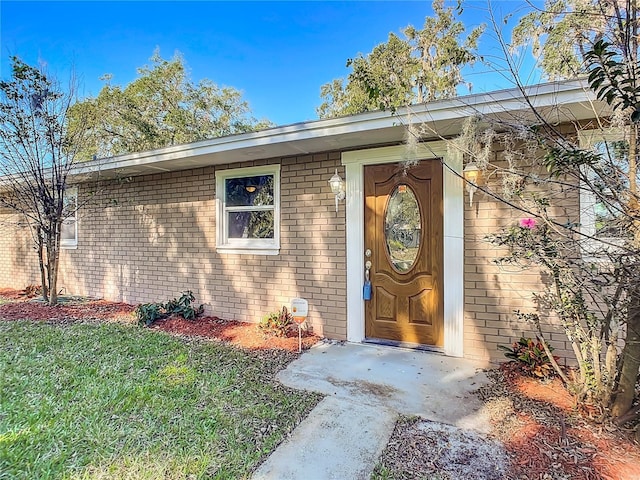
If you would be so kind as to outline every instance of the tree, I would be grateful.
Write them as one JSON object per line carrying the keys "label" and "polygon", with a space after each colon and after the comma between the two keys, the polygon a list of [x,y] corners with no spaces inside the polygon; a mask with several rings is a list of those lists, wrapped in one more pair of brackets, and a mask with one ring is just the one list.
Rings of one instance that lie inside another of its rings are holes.
{"label": "tree", "polygon": [[[461,135],[455,140],[440,138],[462,154],[466,161],[482,168],[499,182],[479,187],[492,197],[528,217],[491,235],[487,240],[507,251],[495,261],[524,268],[537,267],[548,279],[546,291],[532,293],[539,310],[514,313],[520,320],[530,322],[543,340],[551,319],[558,319],[576,358],[578,367],[573,376],[567,376],[547,349],[546,353],[579,402],[594,404],[602,409],[603,417],[613,417],[618,424],[640,418],[640,406],[634,406],[640,361],[640,208],[638,167],[640,108],[640,66],[638,52],[639,19],[636,0],[613,2],[606,0],[556,0],[547,2],[546,9],[532,11],[519,20],[509,46],[494,21],[494,30],[502,46],[510,73],[532,115],[496,118],[479,112],[465,125]],[[518,75],[518,62],[513,58],[530,45],[547,76],[553,79],[585,74],[588,89],[611,108],[603,115],[594,109],[591,124],[558,125],[551,122],[546,112],[537,108]],[[572,214],[565,209],[568,203],[583,201],[582,196],[590,198],[593,224],[592,231],[585,231],[583,214]],[[363,90],[375,95],[380,90],[376,81],[362,75],[353,77],[345,90],[336,95],[342,107],[350,102],[348,88],[354,79],[364,82]],[[427,126],[409,125],[408,148],[426,136],[438,135]],[[583,145],[579,132],[586,127],[600,140]],[[494,149],[496,144],[500,145],[500,161]]]}
{"label": "tree", "polygon": [[[59,84],[42,69],[30,66],[13,56],[11,79],[0,81],[0,205],[15,212],[24,218],[30,229],[38,257],[42,288],[43,298],[54,306],[57,302],[57,285],[61,232],[64,220],[74,213],[75,208],[67,199],[69,176],[79,152],[82,148],[86,139],[86,130],[79,128],[69,128],[68,115],[77,90],[72,81],[68,92],[63,92]],[[81,117],[76,117],[78,126],[82,124]]]}
{"label": "tree", "polygon": [[512,32],[511,48],[516,49],[523,46],[531,46],[533,55],[539,60],[541,68],[550,80],[555,80],[575,77],[586,72],[585,57],[597,41],[605,36],[616,35],[624,30],[614,24],[623,17],[624,2],[581,0],[547,0],[542,8],[532,7],[531,11],[519,19]]}
{"label": "tree", "polygon": [[371,53],[364,57],[360,55],[354,59],[349,59],[346,64],[354,70],[349,74],[347,84],[341,79],[336,79],[321,87],[321,95],[325,100],[317,110],[320,117],[324,118],[361,113],[361,112],[395,107],[412,103],[414,95],[413,91],[414,81],[418,73],[418,60],[411,55],[411,47],[407,41],[401,39],[391,32],[387,42],[376,46]]}
{"label": "tree", "polygon": [[[477,58],[474,52],[484,27],[480,26],[468,33],[465,38],[461,38],[465,31],[463,23],[455,18],[454,8],[444,8],[444,0],[433,0],[434,17],[426,17],[423,28],[419,30],[410,25],[403,30],[405,40],[390,32],[387,42],[377,46],[366,56],[359,54],[356,58],[347,60],[347,66],[353,68],[346,81],[338,79],[321,86],[321,96],[324,100],[317,110],[320,119],[380,109],[393,109],[400,106],[430,101],[455,96],[457,87],[463,83],[461,70],[465,65],[472,64]],[[462,10],[459,2],[457,12]]]}
{"label": "tree", "polygon": [[[419,69],[416,79],[417,99],[418,103],[432,101],[441,98],[449,98],[455,96],[457,87],[463,83],[461,68],[466,65],[474,63],[476,59],[475,51],[480,36],[484,30],[484,26],[474,28],[463,41],[459,37],[466,32],[463,22],[455,20],[453,8],[444,9],[444,0],[437,0],[433,2],[434,17],[426,17],[422,31],[408,25],[404,32],[414,52],[417,52],[417,59],[419,63]],[[457,12],[462,13],[461,2],[457,3]]]}
{"label": "tree", "polygon": [[[550,11],[536,11],[517,24],[528,32],[548,75],[554,78],[585,71],[588,88],[611,109],[603,116],[595,112],[591,128],[598,140],[587,145],[580,142],[578,132],[583,126],[560,126],[551,122],[526,94],[513,60],[509,60],[514,80],[525,96],[534,120],[502,119],[498,125],[487,116],[481,116],[470,123],[456,143],[467,159],[493,172],[500,171],[502,183],[483,187],[489,194],[529,216],[524,223],[504,228],[490,237],[491,242],[508,250],[497,262],[529,268],[536,266],[549,278],[547,291],[533,293],[540,310],[532,312],[515,312],[521,319],[531,321],[541,336],[550,311],[558,318],[577,359],[577,370],[573,378],[556,368],[581,402],[592,403],[602,408],[603,416],[611,416],[620,424],[638,417],[640,410],[634,404],[640,360],[640,205],[637,162],[640,140],[638,129],[640,121],[640,85],[638,55],[638,13],[635,1],[613,2],[595,0],[591,2],[572,3],[554,2],[548,4]],[[583,218],[572,216],[563,209],[569,198],[577,199],[582,195],[593,199],[593,231],[585,231]],[[504,147],[502,163],[490,160],[486,147],[497,141]],[[479,128],[480,120],[491,125],[486,129]],[[619,356],[620,341],[625,343]]]}
{"label": "tree", "polygon": [[612,217],[629,235],[624,244],[625,251],[617,257],[614,265],[624,267],[628,279],[624,292],[627,299],[626,312],[626,339],[620,362],[620,371],[619,391],[612,406],[612,414],[620,419],[629,412],[635,399],[638,374],[640,367],[640,278],[635,274],[640,264],[640,199],[638,195],[638,153],[640,149],[640,68],[638,52],[638,35],[640,28],[636,0],[632,0],[622,7],[617,4],[615,8],[619,27],[613,29],[611,38],[598,40],[585,57],[588,66],[590,87],[625,119],[626,141],[624,146],[627,150],[622,164],[616,164],[601,174],[609,179],[613,176],[612,195],[607,192],[606,196],[613,197],[613,204],[607,203],[607,209]]}
{"label": "tree", "polygon": [[138,69],[139,77],[124,88],[111,84],[111,76],[105,76],[106,84],[96,98],[90,98],[76,104],[71,111],[71,124],[76,125],[88,119],[92,141],[82,153],[83,158],[89,159],[93,156],[103,157],[164,147],[238,133],[248,132],[271,126],[270,122],[264,120],[259,122],[250,115],[249,107],[240,92],[230,87],[219,87],[206,78],[195,84],[188,76],[183,58],[177,54],[172,60],[164,60],[157,50],[151,58],[151,66],[144,66]]}

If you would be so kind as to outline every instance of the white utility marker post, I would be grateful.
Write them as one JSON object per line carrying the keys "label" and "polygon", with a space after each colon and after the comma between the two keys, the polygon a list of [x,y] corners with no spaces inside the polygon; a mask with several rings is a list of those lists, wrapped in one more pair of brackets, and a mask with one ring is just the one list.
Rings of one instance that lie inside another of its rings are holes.
{"label": "white utility marker post", "polygon": [[301,326],[305,321],[308,314],[308,301],[304,299],[300,298],[295,298],[291,300],[291,313],[295,322],[298,326],[299,340],[299,352],[303,351],[302,350],[301,337]]}

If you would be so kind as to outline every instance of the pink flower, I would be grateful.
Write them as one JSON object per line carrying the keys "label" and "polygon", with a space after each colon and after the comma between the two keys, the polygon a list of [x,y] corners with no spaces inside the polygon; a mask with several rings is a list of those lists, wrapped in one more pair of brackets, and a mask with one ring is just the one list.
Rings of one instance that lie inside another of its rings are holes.
{"label": "pink flower", "polygon": [[521,228],[532,229],[536,228],[537,221],[533,218],[524,218],[520,220],[519,224]]}

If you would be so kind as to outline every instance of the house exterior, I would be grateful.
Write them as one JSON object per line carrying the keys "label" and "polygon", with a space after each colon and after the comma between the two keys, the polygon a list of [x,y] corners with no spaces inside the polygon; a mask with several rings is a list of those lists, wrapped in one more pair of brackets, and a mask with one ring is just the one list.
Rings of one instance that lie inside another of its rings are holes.
{"label": "house exterior", "polygon": [[[535,336],[531,326],[518,322],[512,311],[534,309],[530,293],[542,289],[544,279],[533,270],[508,272],[493,263],[497,253],[483,238],[503,226],[515,224],[523,214],[478,191],[471,204],[464,184],[462,155],[448,147],[447,139],[458,135],[466,117],[480,114],[500,118],[527,115],[528,108],[519,90],[506,90],[417,105],[394,113],[372,112],[340,118],[314,121],[89,162],[78,167],[74,177],[79,199],[91,198],[66,225],[59,283],[66,292],[132,303],[165,301],[191,289],[210,315],[252,322],[300,297],[309,300],[308,323],[315,333],[329,338],[354,342],[372,341],[411,346],[419,345],[450,355],[485,360],[499,360],[498,344],[507,345],[522,336]],[[28,231],[7,212],[0,212],[0,287],[22,287],[40,282]],[[579,82],[531,86],[527,94],[552,122],[570,125],[594,118],[594,104]],[[571,354],[562,334],[551,327],[547,335],[559,356]],[[420,125],[426,133],[415,149],[406,146],[407,125]],[[345,200],[337,200],[328,181],[337,173],[344,181]],[[580,198],[567,198],[560,216],[579,216]],[[371,282],[371,300],[363,300],[365,279]],[[500,163],[500,145],[496,145],[493,154]]]}

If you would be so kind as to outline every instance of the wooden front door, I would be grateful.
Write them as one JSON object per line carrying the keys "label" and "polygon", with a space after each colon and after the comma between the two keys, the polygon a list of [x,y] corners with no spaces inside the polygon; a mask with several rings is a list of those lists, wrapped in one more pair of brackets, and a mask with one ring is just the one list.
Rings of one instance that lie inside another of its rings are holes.
{"label": "wooden front door", "polygon": [[443,319],[443,220],[442,165],[439,159],[423,161],[405,170],[397,164],[366,166],[364,171],[365,191],[365,231],[364,246],[365,262],[371,262],[369,276],[372,286],[371,300],[365,301],[365,334],[367,338],[388,340],[413,344],[444,346]]}

